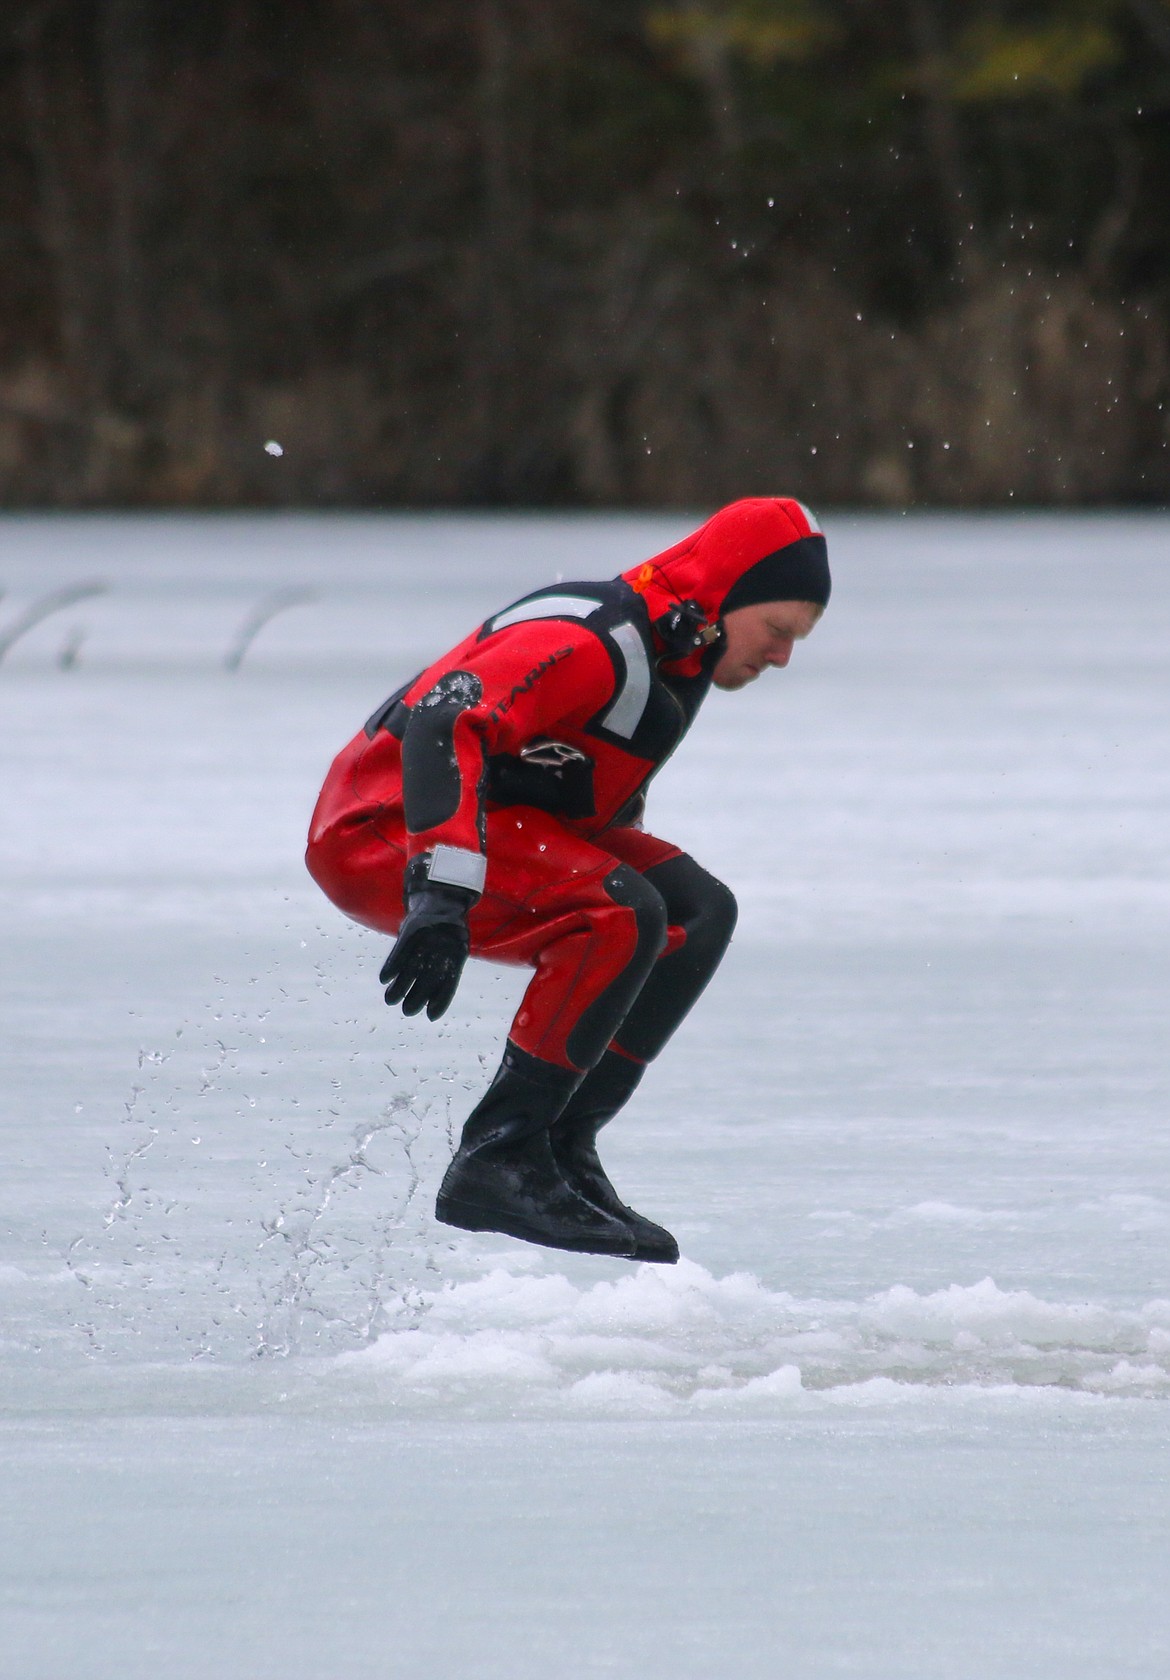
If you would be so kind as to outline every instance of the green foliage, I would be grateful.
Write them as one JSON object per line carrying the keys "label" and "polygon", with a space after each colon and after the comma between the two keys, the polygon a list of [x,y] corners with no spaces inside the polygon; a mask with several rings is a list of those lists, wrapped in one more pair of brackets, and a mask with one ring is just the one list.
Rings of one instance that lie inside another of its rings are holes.
{"label": "green foliage", "polygon": [[1122,54],[1117,34],[1104,21],[1088,16],[1076,20],[1065,16],[1034,24],[1012,24],[989,16],[975,21],[960,36],[947,72],[951,90],[956,99],[968,103],[1041,97],[1067,99],[1077,96],[1090,77],[1114,65]]}
{"label": "green foliage", "polygon": [[[162,9],[145,0],[10,0],[12,24],[0,66],[0,496],[117,501],[377,497],[408,500],[713,499],[773,481],[779,459],[817,496],[895,495],[912,480],[889,440],[915,425],[913,482],[922,496],[1089,495],[1170,492],[1170,0],[431,0],[423,7],[396,0],[213,0]],[[278,476],[254,436],[289,441]]]}
{"label": "green foliage", "polygon": [[756,66],[771,66],[781,63],[803,63],[821,52],[839,36],[838,25],[815,0],[723,0],[723,4],[705,0],[694,0],[684,5],[651,7],[646,16],[646,35],[655,44],[676,50],[684,63],[703,65],[714,54],[733,54]]}

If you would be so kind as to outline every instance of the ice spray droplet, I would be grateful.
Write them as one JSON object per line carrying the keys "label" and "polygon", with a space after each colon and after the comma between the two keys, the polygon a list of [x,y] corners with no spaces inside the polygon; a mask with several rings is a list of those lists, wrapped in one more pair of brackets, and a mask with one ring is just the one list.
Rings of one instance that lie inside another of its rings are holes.
{"label": "ice spray droplet", "polygon": [[274,457],[279,457],[283,455],[284,451],[282,445],[274,439],[270,439],[265,442],[264,446],[265,452]]}

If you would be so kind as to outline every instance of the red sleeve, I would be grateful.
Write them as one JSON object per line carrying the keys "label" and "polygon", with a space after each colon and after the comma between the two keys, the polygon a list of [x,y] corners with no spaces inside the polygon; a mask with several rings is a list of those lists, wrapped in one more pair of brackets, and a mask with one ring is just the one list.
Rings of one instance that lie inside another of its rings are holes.
{"label": "red sleeve", "polygon": [[[568,723],[583,724],[603,707],[615,688],[614,667],[599,637],[575,621],[529,620],[497,632],[482,643],[468,643],[456,650],[437,679],[413,699],[403,742],[404,803],[411,856],[442,846],[483,857],[485,850],[485,788],[487,759],[495,753],[514,753],[535,737],[555,734]],[[464,859],[462,866],[475,873],[474,859]]]}

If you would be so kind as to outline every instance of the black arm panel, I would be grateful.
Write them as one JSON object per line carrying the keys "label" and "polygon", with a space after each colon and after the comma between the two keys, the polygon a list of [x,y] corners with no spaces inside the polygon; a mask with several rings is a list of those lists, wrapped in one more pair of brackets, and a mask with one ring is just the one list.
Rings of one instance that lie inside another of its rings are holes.
{"label": "black arm panel", "polygon": [[449,820],[458,810],[464,790],[454,746],[454,728],[459,715],[482,699],[482,682],[474,673],[453,670],[440,679],[438,684],[412,706],[402,739],[403,797],[407,827],[413,834],[423,833]]}

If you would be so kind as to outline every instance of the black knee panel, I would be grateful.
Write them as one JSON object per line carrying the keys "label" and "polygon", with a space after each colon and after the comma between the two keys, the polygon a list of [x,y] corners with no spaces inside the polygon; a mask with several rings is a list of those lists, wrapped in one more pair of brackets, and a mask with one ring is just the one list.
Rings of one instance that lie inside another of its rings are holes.
{"label": "black knee panel", "polygon": [[659,893],[665,906],[668,924],[683,929],[684,942],[659,961],[616,1034],[616,1042],[624,1053],[646,1062],[656,1057],[715,972],[731,937],[737,917],[737,904],[730,890],[684,854],[649,869],[643,879]]}
{"label": "black knee panel", "polygon": [[694,962],[711,972],[720,960],[733,934],[738,914],[737,902],[730,889],[685,854],[647,870],[646,879],[654,885],[665,902],[669,923],[682,927],[686,937],[685,949],[689,951]]}
{"label": "black knee panel", "polygon": [[590,1069],[598,1060],[644,985],[666,942],[668,921],[667,905],[657,889],[628,865],[620,864],[603,881],[606,893],[615,904],[633,911],[636,933],[635,943],[622,970],[595,1000],[584,1009],[565,1041],[568,1054],[577,1068]]}
{"label": "black knee panel", "polygon": [[638,962],[646,955],[651,963],[660,953],[666,943],[669,918],[665,897],[649,879],[627,865],[619,864],[604,881],[605,892],[614,902],[633,911],[638,932],[637,951],[633,960]]}

